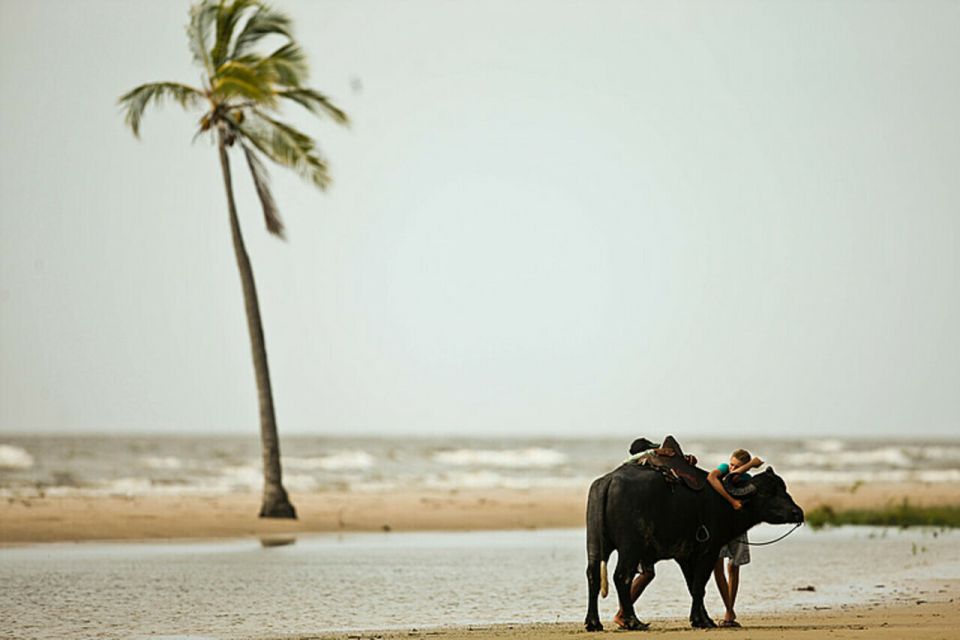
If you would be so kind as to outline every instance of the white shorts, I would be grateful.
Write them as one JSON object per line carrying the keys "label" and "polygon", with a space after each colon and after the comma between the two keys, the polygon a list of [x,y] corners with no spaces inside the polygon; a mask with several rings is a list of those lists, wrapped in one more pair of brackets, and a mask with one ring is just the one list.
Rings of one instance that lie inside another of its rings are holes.
{"label": "white shorts", "polygon": [[733,565],[741,566],[750,563],[750,555],[747,534],[745,533],[731,541],[720,550],[720,558],[730,558]]}

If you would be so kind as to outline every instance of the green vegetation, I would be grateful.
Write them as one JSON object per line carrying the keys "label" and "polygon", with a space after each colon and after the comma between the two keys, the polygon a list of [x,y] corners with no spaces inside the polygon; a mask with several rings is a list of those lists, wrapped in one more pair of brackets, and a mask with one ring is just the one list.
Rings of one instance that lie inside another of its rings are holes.
{"label": "green vegetation", "polygon": [[818,507],[806,513],[805,520],[810,527],[817,529],[827,526],[852,525],[868,525],[906,528],[910,526],[960,527],[960,506],[915,506],[904,500],[901,504],[874,509],[854,509],[837,511],[828,505]]}

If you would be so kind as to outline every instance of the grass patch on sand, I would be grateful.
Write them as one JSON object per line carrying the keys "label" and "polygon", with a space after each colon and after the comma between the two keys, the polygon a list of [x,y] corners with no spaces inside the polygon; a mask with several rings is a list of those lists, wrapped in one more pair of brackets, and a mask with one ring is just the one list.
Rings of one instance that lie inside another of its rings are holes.
{"label": "grass patch on sand", "polygon": [[960,506],[914,506],[905,499],[900,504],[874,509],[859,509],[835,510],[827,504],[805,513],[805,522],[815,530],[827,526],[852,525],[863,525],[886,526],[905,528],[912,526],[960,527]]}

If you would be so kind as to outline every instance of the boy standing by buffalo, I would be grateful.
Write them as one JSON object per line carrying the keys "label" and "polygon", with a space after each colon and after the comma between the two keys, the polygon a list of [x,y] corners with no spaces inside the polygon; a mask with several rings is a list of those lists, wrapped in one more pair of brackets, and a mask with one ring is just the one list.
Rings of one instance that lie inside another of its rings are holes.
{"label": "boy standing by buffalo", "polygon": [[[723,627],[739,627],[734,607],[739,584],[739,567],[750,562],[747,534],[745,533],[731,541],[722,548],[714,569],[715,580],[726,609],[724,619],[719,625]],[[733,492],[740,493],[734,487],[750,476],[745,473],[762,465],[763,461],[756,457],[752,457],[744,448],[734,451],[728,463],[723,463],[709,473],[707,482],[736,510],[742,509],[742,502],[731,494],[725,485],[729,486]],[[728,572],[725,577],[723,559],[728,558]]]}

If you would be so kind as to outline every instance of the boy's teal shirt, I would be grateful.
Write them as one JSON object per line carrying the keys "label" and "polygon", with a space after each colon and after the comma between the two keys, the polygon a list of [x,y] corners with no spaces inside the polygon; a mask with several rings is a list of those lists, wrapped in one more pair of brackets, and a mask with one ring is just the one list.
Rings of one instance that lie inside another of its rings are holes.
{"label": "boy's teal shirt", "polygon": [[[736,477],[732,479],[734,484],[738,485],[750,479],[751,475],[747,472],[743,472]],[[720,473],[721,477],[727,476],[730,472],[730,467],[729,463],[722,463],[716,467]]]}

